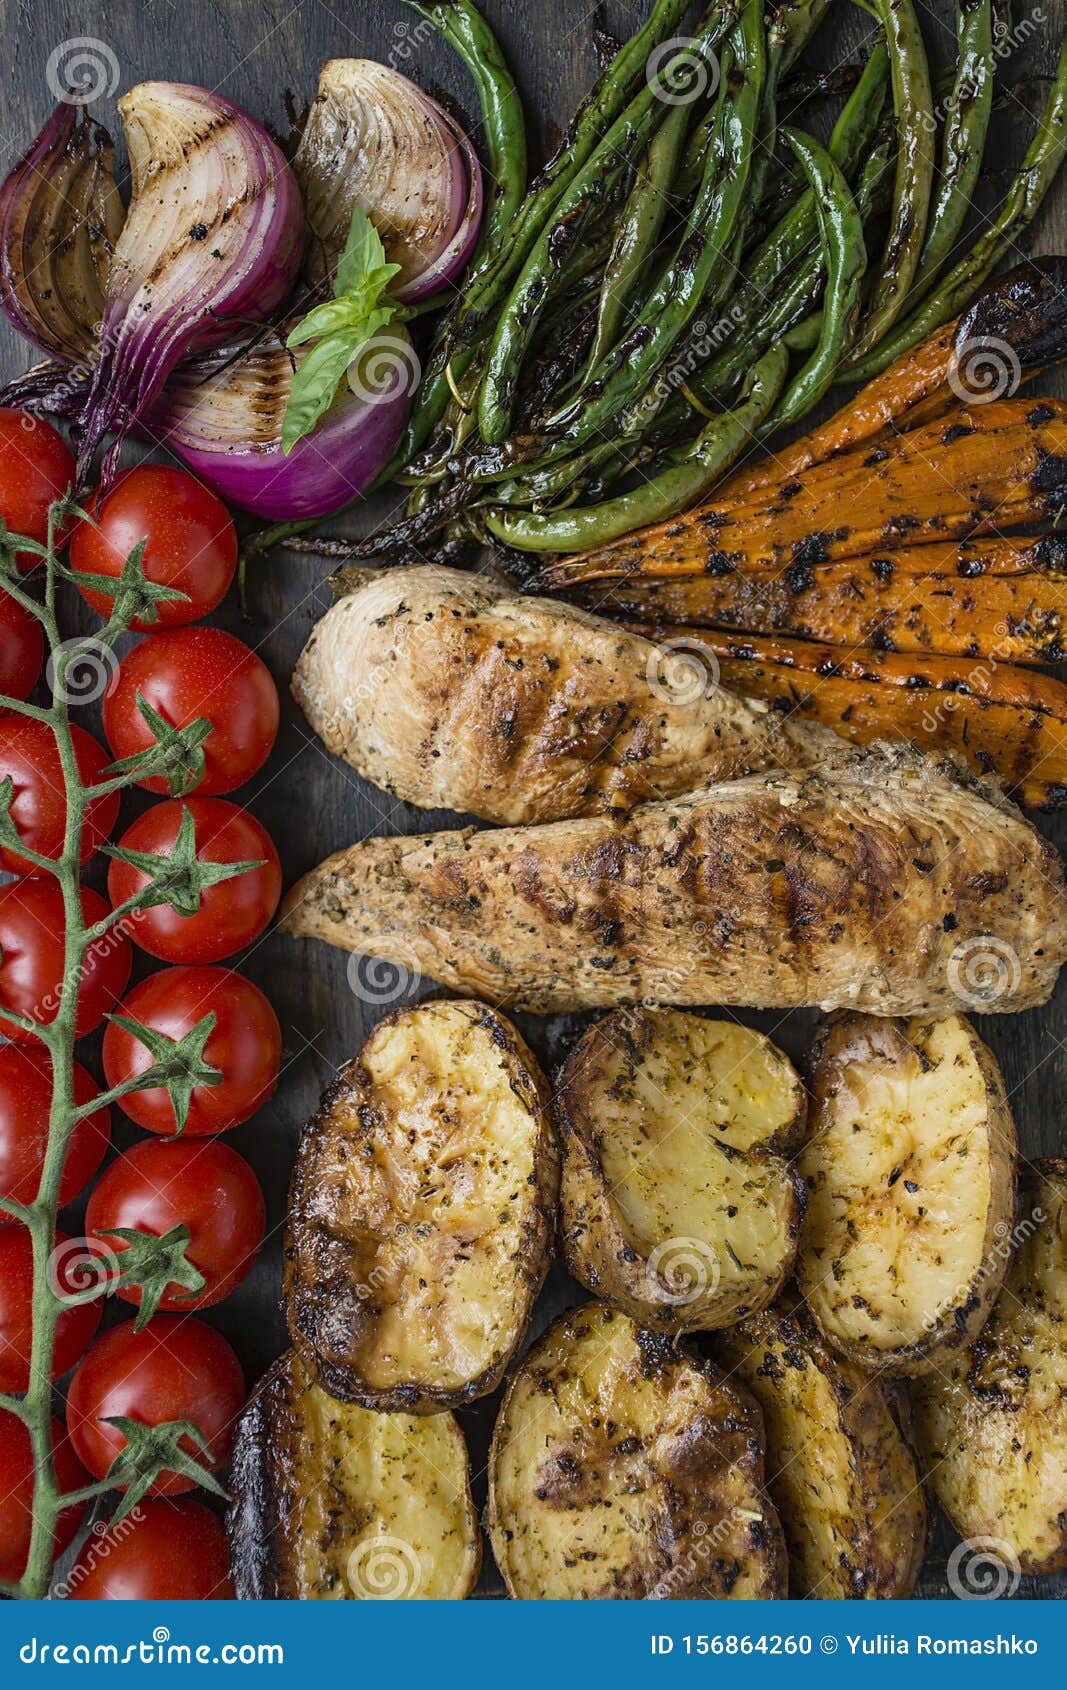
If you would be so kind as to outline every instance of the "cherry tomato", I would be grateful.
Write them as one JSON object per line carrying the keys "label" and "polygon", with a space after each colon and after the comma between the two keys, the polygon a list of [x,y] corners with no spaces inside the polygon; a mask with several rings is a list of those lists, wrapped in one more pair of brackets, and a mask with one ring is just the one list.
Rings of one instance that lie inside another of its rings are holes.
{"label": "cherry tomato", "polygon": [[[129,553],[144,539],[142,566],[149,582],[185,593],[187,601],[167,601],[157,606],[157,620],[150,623],[138,618],[130,624],[136,629],[173,627],[195,622],[215,609],[228,591],[236,568],[238,549],[234,524],[221,500],[187,472],[165,466],[143,465],[119,476],[101,504],[95,494],[88,508],[96,523],[80,521],[71,540],[70,563],[73,571],[119,578]],[[83,598],[104,617],[111,615],[114,596],[87,586],[78,586]]]}
{"label": "cherry tomato", "polygon": [[[65,441],[50,424],[27,413],[0,407],[0,516],[9,532],[43,543],[47,540],[49,506],[72,488],[76,478],[75,460]],[[21,552],[16,560],[21,570],[33,568],[40,560],[33,553]]]}
{"label": "cherry tomato", "polygon": [[[0,1193],[26,1205],[36,1198],[48,1138],[52,1085],[51,1057],[37,1046],[17,1047],[10,1044],[0,1047]],[[70,1202],[87,1186],[99,1168],[110,1141],[110,1111],[105,1107],[79,1120],[73,1129],[63,1167],[59,1198],[61,1206]],[[78,1062],[73,1063],[73,1098],[78,1105],[88,1103],[101,1090],[92,1075]]]}
{"label": "cherry tomato", "polygon": [[[10,775],[15,792],[10,810],[20,837],[28,847],[54,860],[62,854],[66,821],[66,792],[62,767],[53,731],[46,723],[7,712],[0,712],[0,780]],[[81,860],[87,861],[110,834],[118,817],[120,796],[116,791],[87,805]],[[103,747],[81,727],[70,726],[78,768],[84,785],[98,783],[110,759]],[[0,866],[16,875],[38,876],[46,872],[11,850],[0,848]]]}
{"label": "cherry tomato", "polygon": [[[21,1223],[10,1222],[0,1226],[0,1391],[18,1393],[28,1389],[32,1332],[32,1290],[33,1268],[31,1236]],[[57,1318],[52,1375],[56,1379],[69,1370],[90,1344],[102,1318],[103,1298],[64,1308]],[[84,1240],[72,1239],[58,1229],[52,1260],[53,1281],[61,1296],[85,1289],[85,1271],[91,1255]]]}
{"label": "cherry tomato", "polygon": [[[159,1237],[183,1223],[191,1233],[185,1256],[204,1275],[204,1290],[192,1296],[178,1284],[170,1285],[159,1306],[164,1309],[186,1311],[209,1307],[225,1298],[249,1273],[265,1232],[265,1207],[261,1189],[247,1161],[223,1142],[189,1140],[143,1141],[112,1162],[91,1195],[86,1216],[86,1235],[118,1255],[127,1245],[109,1234],[115,1229],[136,1229]],[[128,1302],[141,1303],[141,1288],[119,1286],[118,1295]]]}
{"label": "cherry tomato", "polygon": [[[15,1584],[23,1575],[29,1555],[33,1516],[34,1464],[30,1435],[24,1423],[14,1414],[0,1409],[0,1580]],[[51,1437],[56,1480],[61,1493],[73,1492],[90,1484],[90,1477],[76,1457],[61,1422],[53,1418],[51,1422]],[[53,1561],[70,1545],[84,1517],[86,1504],[81,1502],[61,1511],[57,1518],[52,1550]]]}
{"label": "cherry tomato", "polygon": [[13,698],[24,699],[30,694],[40,674],[44,658],[44,635],[38,620],[8,593],[0,589],[0,694]]}
{"label": "cherry tomato", "polygon": [[[56,882],[45,880],[19,880],[0,887],[0,1006],[44,1024],[52,1022],[58,1013],[63,981],[65,920],[62,894]],[[113,930],[95,941],[85,957],[78,989],[76,1036],[80,1038],[97,1027],[125,989],[132,966],[131,947],[123,932]],[[85,923],[94,924],[106,916],[109,906],[98,893],[82,887],[81,900]],[[17,1043],[36,1042],[36,1036],[0,1018],[0,1031]]]}
{"label": "cherry tomato", "polygon": [[[264,994],[243,976],[222,968],[177,967],[160,971],[136,985],[125,998],[120,1013],[177,1040],[211,1012],[217,1020],[204,1048],[204,1060],[224,1075],[218,1084],[194,1088],[184,1134],[194,1137],[225,1131],[250,1117],[272,1095],[280,1069],[281,1035],[278,1019]],[[112,1020],[104,1033],[103,1062],[109,1088],[144,1073],[155,1060],[140,1042]],[[162,1087],[126,1093],[119,1105],[140,1127],[163,1136],[174,1135],[175,1123],[172,1100]]]}
{"label": "cherry tomato", "polygon": [[229,1554],[224,1522],[200,1501],[184,1497],[174,1500],[145,1500],[113,1530],[85,1545],[65,1581],[67,1599],[95,1600],[234,1600],[234,1593],[229,1573]]}
{"label": "cherry tomato", "polygon": [[[96,1341],[75,1372],[67,1395],[67,1427],[76,1453],[95,1478],[103,1478],[127,1440],[120,1429],[108,1421],[114,1417],[129,1418],[150,1426],[186,1419],[199,1429],[210,1451],[210,1459],[187,1438],[182,1444],[205,1468],[216,1469],[228,1460],[235,1423],[243,1405],[245,1390],[240,1362],[227,1340],[211,1326],[193,1316],[155,1315],[138,1334],[131,1320],[111,1329]],[[148,1495],[175,1495],[195,1488],[195,1480],[166,1469],[152,1483]]]}
{"label": "cherry tomato", "polygon": [[[228,792],[244,783],[263,765],[273,745],[279,721],[278,692],[263,662],[234,636],[215,628],[198,627],[167,630],[145,637],[124,657],[103,698],[104,729],[116,760],[144,751],[155,739],[136,702],[138,694],[173,727],[185,727],[204,716],[214,725],[203,746],[206,770],[196,789],[204,796]],[[167,782],[157,775],[139,783],[151,791],[168,792]]]}
{"label": "cherry tomato", "polygon": [[[168,962],[209,963],[220,961],[255,940],[268,925],[280,898],[282,878],[278,854],[268,833],[250,813],[223,799],[195,797],[158,803],[134,822],[119,842],[122,849],[169,857],[178,835],[183,809],[188,809],[193,819],[199,861],[218,863],[256,862],[262,865],[204,891],[197,913],[184,917],[166,905],[138,912],[124,923],[133,940],[151,955]],[[109,868],[108,889],[114,906],[144,889],[149,877],[131,865],[115,860]]]}

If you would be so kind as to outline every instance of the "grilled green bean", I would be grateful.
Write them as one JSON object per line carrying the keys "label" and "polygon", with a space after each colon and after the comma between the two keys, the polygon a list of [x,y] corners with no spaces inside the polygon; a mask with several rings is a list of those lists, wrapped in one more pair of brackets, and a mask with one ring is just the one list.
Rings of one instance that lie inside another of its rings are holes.
{"label": "grilled green bean", "polygon": [[671,107],[638,166],[637,177],[617,228],[615,239],[605,270],[597,325],[588,366],[594,369],[615,342],[633,286],[659,238],[669,203],[679,155],[685,135],[689,115],[683,103]]}
{"label": "grilled green bean", "polygon": [[925,240],[911,292],[912,302],[930,290],[954,245],[970,207],[981,169],[993,102],[994,70],[992,0],[960,0],[957,6],[957,66],[954,87],[948,98],[937,187]]}
{"label": "grilled green bean", "polygon": [[852,355],[856,361],[885,335],[902,312],[915,274],[926,231],[934,176],[936,130],[926,53],[912,0],[875,0],[875,10],[882,24],[889,49],[898,143],[891,223],[876,283]]}
{"label": "grilled green bean", "polygon": [[806,134],[786,128],[783,133],[810,183],[816,205],[826,280],[819,339],[813,353],[776,404],[763,432],[791,424],[815,405],[829,387],[852,333],[866,261],[862,220],[845,178],[827,151]]}
{"label": "grilled green bean", "polygon": [[497,539],[519,550],[564,553],[592,549],[651,523],[666,520],[702,500],[750,443],[754,432],[769,411],[784,383],[789,353],[780,345],[773,347],[752,370],[747,393],[736,409],[713,418],[686,452],[668,455],[666,468],[642,486],[615,499],[541,516],[493,508],[482,514],[485,528]]}
{"label": "grilled green bean", "polygon": [[869,356],[848,369],[849,380],[866,381],[883,370],[901,354],[958,314],[1031,222],[1067,155],[1067,40],[1065,36],[1053,82],[1038,127],[1001,210],[970,251],[953,268],[924,303],[901,324],[894,335],[880,343]]}

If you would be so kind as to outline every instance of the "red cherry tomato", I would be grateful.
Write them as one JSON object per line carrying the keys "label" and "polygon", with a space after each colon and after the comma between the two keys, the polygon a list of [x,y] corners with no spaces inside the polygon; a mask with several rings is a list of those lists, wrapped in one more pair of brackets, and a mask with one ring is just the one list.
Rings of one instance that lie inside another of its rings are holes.
{"label": "red cherry tomato", "polygon": [[[244,783],[263,765],[273,745],[280,717],[277,690],[263,662],[234,636],[215,628],[198,627],[167,630],[144,638],[124,657],[103,698],[104,731],[117,760],[148,749],[156,740],[137,705],[138,694],[173,727],[186,727],[203,716],[214,725],[203,746],[206,770],[196,789],[204,796],[228,792]],[[151,791],[168,792],[167,782],[157,775],[139,783]]]}
{"label": "red cherry tomato", "polygon": [[201,1502],[185,1497],[173,1501],[147,1500],[113,1530],[86,1544],[65,1581],[67,1599],[94,1600],[234,1600],[234,1593],[229,1573],[229,1555],[224,1523]]}
{"label": "red cherry tomato", "polygon": [[[49,423],[23,412],[0,407],[0,516],[9,532],[43,543],[47,540],[49,505],[66,494],[75,485],[76,473],[75,459],[65,441]],[[33,553],[21,552],[16,560],[21,570],[33,568],[40,560]]]}
{"label": "red cherry tomato", "polygon": [[[26,1205],[36,1198],[48,1137],[52,1087],[51,1057],[37,1046],[18,1047],[9,1044],[0,1048],[0,1193]],[[71,1202],[89,1183],[99,1168],[110,1141],[110,1111],[105,1107],[79,1120],[73,1130],[65,1158],[59,1196],[61,1206]],[[101,1090],[92,1076],[80,1063],[74,1062],[73,1097],[78,1106],[89,1102]]]}
{"label": "red cherry tomato", "polygon": [[[247,1119],[271,1097],[280,1070],[281,1034],[277,1017],[263,993],[243,976],[222,968],[174,967],[154,974],[131,989],[120,1008],[122,1014],[175,1040],[183,1036],[211,1012],[217,1020],[204,1048],[204,1060],[224,1076],[218,1084],[194,1088],[184,1135],[196,1137],[225,1131]],[[103,1062],[109,1088],[144,1073],[155,1060],[140,1042],[112,1020],[104,1033]],[[139,1126],[164,1137],[175,1132],[173,1104],[166,1090],[158,1087],[126,1093],[119,1105]]]}
{"label": "red cherry tomato", "polygon": [[[136,1229],[159,1237],[183,1223],[191,1234],[185,1256],[201,1272],[206,1282],[202,1291],[192,1296],[178,1284],[171,1284],[159,1305],[163,1310],[187,1311],[209,1307],[225,1298],[248,1274],[264,1237],[265,1209],[262,1191],[248,1163],[224,1142],[181,1140],[141,1142],[111,1163],[90,1197],[86,1218],[86,1235],[118,1255],[127,1245],[109,1234],[115,1229]],[[128,1302],[141,1303],[141,1288],[119,1286],[118,1295]]]}
{"label": "red cherry tomato", "polygon": [[[66,821],[66,792],[61,761],[53,732],[46,723],[7,712],[0,712],[0,780],[10,775],[14,789],[11,813],[20,837],[28,847],[53,860],[62,854]],[[110,834],[118,817],[120,797],[116,791],[89,804],[82,841],[82,862],[88,860]],[[81,727],[70,726],[78,769],[85,785],[98,783],[110,759],[103,747]],[[0,866],[17,875],[38,876],[46,872],[11,850],[0,849]]]}
{"label": "red cherry tomato", "polygon": [[[28,1429],[16,1415],[0,1409],[0,1580],[15,1584],[24,1574],[29,1554],[33,1518],[34,1460]],[[63,1494],[81,1489],[90,1483],[90,1477],[76,1457],[61,1422],[53,1418],[51,1424],[53,1459],[58,1489]],[[52,1550],[53,1561],[70,1545],[84,1517],[86,1504],[81,1502],[61,1511],[57,1518]]]}
{"label": "red cherry tomato", "polygon": [[[158,605],[156,622],[134,619],[133,629],[173,627],[195,622],[215,609],[230,588],[239,552],[234,524],[221,500],[187,472],[165,466],[143,465],[119,476],[101,504],[95,494],[88,508],[97,525],[84,520],[77,525],[71,541],[70,562],[73,571],[119,578],[129,553],[142,541],[146,542],[141,565],[149,582],[184,593],[188,602],[173,600]],[[111,615],[114,596],[87,586],[78,586],[83,598],[104,617]]]}
{"label": "red cherry tomato", "polygon": [[0,589],[0,693],[10,698],[24,699],[30,694],[40,674],[44,658],[44,635],[38,620],[8,593]]}
{"label": "red cherry tomato", "polygon": [[[168,906],[159,906],[133,914],[124,924],[132,939],[148,953],[166,962],[216,963],[252,942],[265,930],[280,899],[282,876],[277,852],[268,833],[251,814],[226,800],[195,797],[156,804],[131,825],[119,843],[122,849],[169,857],[177,838],[184,808],[192,815],[199,861],[226,864],[251,861],[262,865],[205,890],[197,913],[184,917]],[[109,869],[108,890],[115,907],[143,889],[149,877],[133,866],[115,859]]]}
{"label": "red cherry tomato", "polygon": [[[30,1234],[21,1223],[0,1224],[0,1392],[19,1393],[28,1389],[32,1332],[32,1302],[33,1260]],[[52,1375],[56,1379],[69,1370],[88,1347],[101,1321],[103,1300],[99,1299],[64,1308],[57,1319]],[[83,1239],[72,1239],[58,1229],[52,1260],[53,1283],[61,1295],[77,1293],[85,1288],[85,1272],[91,1254]]]}
{"label": "red cherry tomato", "polygon": [[[48,880],[20,880],[0,887],[0,1006],[45,1025],[53,1021],[58,1013],[63,981],[65,920],[62,894],[57,884]],[[98,1026],[125,989],[132,966],[130,943],[123,933],[113,930],[95,941],[85,957],[78,989],[76,1036],[81,1037]],[[81,898],[85,923],[93,925],[107,914],[109,906],[98,893],[82,887]],[[36,1042],[36,1036],[0,1017],[0,1031],[16,1043]]]}
{"label": "red cherry tomato", "polygon": [[[113,1417],[130,1418],[149,1426],[187,1419],[198,1428],[210,1450],[210,1459],[188,1438],[182,1444],[208,1470],[218,1469],[228,1459],[235,1423],[243,1405],[245,1390],[241,1366],[231,1346],[221,1334],[198,1318],[157,1314],[137,1333],[131,1320],[113,1328],[98,1339],[72,1376],[67,1399],[67,1427],[76,1453],[95,1478],[103,1478],[127,1440],[121,1430],[109,1422]],[[165,1469],[151,1484],[149,1495],[175,1495],[195,1488],[195,1480]]]}

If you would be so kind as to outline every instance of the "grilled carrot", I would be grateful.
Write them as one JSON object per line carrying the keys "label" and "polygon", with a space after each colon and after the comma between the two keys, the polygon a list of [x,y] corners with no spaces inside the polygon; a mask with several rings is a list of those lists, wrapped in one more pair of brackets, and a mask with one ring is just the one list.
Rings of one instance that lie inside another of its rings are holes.
{"label": "grilled carrot", "polygon": [[[715,657],[723,684],[740,694],[763,699],[782,712],[816,719],[857,743],[904,737],[924,749],[955,750],[980,774],[996,774],[1008,790],[1029,806],[1050,809],[1067,804],[1067,686],[1058,680],[988,658],[972,660],[882,654],[872,650],[849,652],[816,642],[730,635],[705,629],[689,629],[685,637]],[[655,640],[677,639],[677,629],[643,625],[639,631]]]}
{"label": "grilled carrot", "polygon": [[586,581],[642,576],[668,578],[814,565],[883,552],[901,546],[993,532],[1059,513],[1067,498],[1067,405],[1057,401],[1011,400],[983,406],[961,405],[933,424],[900,437],[893,447],[850,453],[775,487],[762,501],[732,506],[715,499],[684,516],[642,531],[593,552],[547,565],[538,584],[555,589]]}
{"label": "grilled carrot", "polygon": [[[1003,661],[1067,661],[1067,542],[1056,535],[1033,541],[970,542],[959,548],[935,545],[817,567],[791,567],[776,575],[739,573],[668,581],[640,580],[592,584],[571,594],[586,608],[621,619],[692,624],[764,635],[783,634],[845,647],[871,646],[882,652],[927,652],[949,656],[993,655]],[[946,554],[952,570],[920,567],[926,553]],[[998,573],[1000,563],[1019,567]]]}

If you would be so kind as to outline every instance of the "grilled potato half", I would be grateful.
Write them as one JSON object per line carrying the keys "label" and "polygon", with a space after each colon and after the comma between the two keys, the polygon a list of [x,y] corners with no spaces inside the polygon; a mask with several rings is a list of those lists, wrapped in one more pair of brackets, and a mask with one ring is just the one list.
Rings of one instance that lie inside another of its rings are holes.
{"label": "grilled potato half", "polygon": [[1046,1159],[1022,1174],[1018,1220],[1012,1238],[1016,1248],[1002,1295],[976,1342],[913,1385],[916,1436],[935,1496],[963,1539],[987,1538],[1007,1563],[1014,1557],[1023,1573],[1050,1573],[1067,1567],[1067,1159]]}
{"label": "grilled potato half", "polygon": [[231,1474],[233,1501],[228,1519],[235,1586],[240,1599],[461,1599],[469,1594],[477,1579],[481,1554],[480,1534],[470,1491],[468,1455],[460,1428],[451,1412],[432,1416],[386,1415],[337,1402],[317,1385],[292,1351],[265,1376],[238,1423]]}
{"label": "grilled potato half", "polygon": [[713,1349],[731,1378],[738,1378],[751,1390],[763,1412],[766,1436],[767,1487],[783,1527],[789,1558],[789,1595],[794,1598],[843,1599],[904,1598],[913,1592],[923,1560],[927,1529],[926,1502],[913,1454],[900,1429],[889,1392],[876,1379],[831,1351],[802,1307],[769,1309],[717,1336]]}
{"label": "grilled potato half", "polygon": [[999,1291],[1005,1269],[1005,1252],[997,1247],[1011,1228],[1014,1203],[1015,1130],[998,1065],[968,1022],[960,1016],[894,1021],[848,1013],[826,1024],[813,1051],[811,1131],[799,1161],[809,1196],[798,1256],[798,1283],[827,1341],[860,1365],[900,1374],[922,1373],[978,1334]]}
{"label": "grilled potato half", "polygon": [[490,1462],[489,1531],[496,1561],[511,1595],[518,1599],[775,1598],[785,1594],[785,1548],[777,1517],[763,1489],[763,1423],[754,1401],[709,1363],[694,1358],[662,1336],[640,1331],[627,1316],[593,1301],[560,1316],[526,1357],[509,1384],[494,1433]]}
{"label": "grilled potato half", "polygon": [[802,1082],[784,1054],[764,1036],[736,1024],[678,1011],[633,1009],[612,1013],[593,1026],[575,1045],[560,1075],[558,1109],[563,1139],[562,1218],[563,1248],[571,1272],[592,1292],[619,1306],[644,1326],[671,1332],[718,1328],[772,1302],[792,1268],[801,1216],[803,1187],[784,1157],[802,1133],[807,1105]]}
{"label": "grilled potato half", "polygon": [[479,1002],[432,1002],[387,1015],[339,1076],[302,1138],[292,1182],[285,1268],[285,1301],[293,1345],[318,1382],[335,1397],[370,1408],[427,1413],[492,1392],[521,1340],[549,1261],[558,1189],[558,1154],[551,1124],[548,1088],[534,1058],[512,1024]]}

